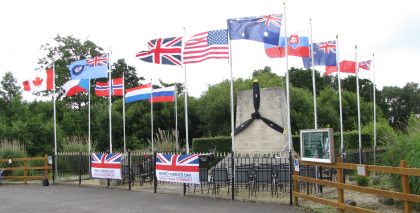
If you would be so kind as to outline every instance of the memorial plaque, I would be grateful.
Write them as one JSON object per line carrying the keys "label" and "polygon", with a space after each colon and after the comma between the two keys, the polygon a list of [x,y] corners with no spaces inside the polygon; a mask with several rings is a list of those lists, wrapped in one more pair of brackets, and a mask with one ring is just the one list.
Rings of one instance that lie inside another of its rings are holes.
{"label": "memorial plaque", "polygon": [[318,129],[302,130],[300,131],[301,151],[301,156],[302,160],[315,162],[332,163],[334,162],[334,143],[333,132],[331,128],[327,128],[325,129]]}

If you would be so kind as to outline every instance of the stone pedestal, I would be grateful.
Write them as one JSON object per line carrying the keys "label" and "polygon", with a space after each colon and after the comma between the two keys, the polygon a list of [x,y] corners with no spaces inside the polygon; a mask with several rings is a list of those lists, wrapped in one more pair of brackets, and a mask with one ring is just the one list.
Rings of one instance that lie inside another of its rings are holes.
{"label": "stone pedestal", "polygon": [[[288,152],[287,133],[287,113],[286,109],[287,105],[286,100],[286,94],[285,89],[277,88],[262,88],[260,91],[260,104],[259,113],[264,117],[276,123],[285,129],[283,134],[276,131],[263,122],[261,119],[255,119],[250,126],[235,136],[235,144],[233,149],[236,153],[247,154],[256,154],[279,153],[281,152],[283,156],[287,156]],[[253,104],[253,90],[248,90],[239,92],[237,100],[236,121],[235,125],[238,126],[245,121],[251,118],[251,114],[255,111]]]}

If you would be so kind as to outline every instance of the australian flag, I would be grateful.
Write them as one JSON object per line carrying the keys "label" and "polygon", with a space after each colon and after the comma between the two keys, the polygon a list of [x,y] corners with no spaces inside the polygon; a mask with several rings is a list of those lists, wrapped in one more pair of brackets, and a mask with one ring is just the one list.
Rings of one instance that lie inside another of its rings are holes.
{"label": "australian flag", "polygon": [[182,37],[172,37],[170,38],[162,38],[154,39],[148,42],[148,46],[149,50],[145,51],[141,51],[136,54],[136,57],[146,62],[157,64],[178,65],[182,64],[181,52],[182,44]]}
{"label": "australian flag", "polygon": [[266,44],[277,45],[279,41],[280,32],[282,19],[282,14],[270,14],[272,15],[259,16],[229,19],[227,20],[229,33],[231,40],[243,39],[256,41],[258,42],[262,42]]}
{"label": "australian flag", "polygon": [[[337,65],[336,60],[336,41],[324,41],[326,42],[321,42],[312,44],[313,48],[314,66],[335,66]],[[308,69],[311,65],[310,62],[311,60],[308,56],[307,58],[303,58],[304,67]]]}

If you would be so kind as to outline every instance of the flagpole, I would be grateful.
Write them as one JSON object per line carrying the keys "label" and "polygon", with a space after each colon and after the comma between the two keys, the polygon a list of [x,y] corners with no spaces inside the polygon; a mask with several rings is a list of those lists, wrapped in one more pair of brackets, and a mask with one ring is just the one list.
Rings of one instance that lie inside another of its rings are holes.
{"label": "flagpole", "polygon": [[[233,88],[234,90],[233,83],[233,78],[232,59],[232,48],[231,41],[232,40],[228,39],[229,45],[229,57],[230,75],[230,102],[231,120],[231,141],[232,151],[236,150],[235,149],[235,129],[234,110],[234,93]],[[230,38],[230,35],[228,30],[228,38]]]}
{"label": "flagpole", "polygon": [[291,124],[290,105],[290,96],[289,81],[289,77],[288,58],[288,46],[289,44],[287,34],[286,15],[286,5],[287,4],[283,3],[284,7],[284,19],[285,39],[285,44],[286,48],[285,49],[286,69],[286,87],[287,115],[287,128],[288,142],[289,154],[291,157],[291,153],[293,150],[292,144],[291,129]]}
{"label": "flagpole", "polygon": [[314,64],[313,46],[312,25],[312,21],[313,20],[309,19],[310,30],[311,44],[310,49],[311,47],[311,63],[312,75],[313,93],[313,97],[314,115],[314,128],[317,129],[318,127],[317,122],[317,110],[316,93],[315,75]]}
{"label": "flagpole", "polygon": [[340,122],[340,144],[341,154],[343,158],[344,156],[344,148],[343,131],[343,126],[342,106],[341,87],[340,67],[339,58],[339,54],[338,39],[338,35],[336,35],[336,62],[338,77],[339,103]]}
{"label": "flagpole", "polygon": [[[187,72],[186,65],[185,63],[183,67],[184,69],[184,91],[185,89],[184,95],[185,107],[184,105],[185,115],[185,121],[186,139],[186,154],[189,154],[189,143],[188,126],[188,95],[187,78]],[[184,28],[184,38],[185,36],[185,26]],[[185,44],[183,41],[182,45],[185,46]],[[183,47],[182,50],[184,49]],[[182,56],[183,58],[183,53]]]}
{"label": "flagpole", "polygon": [[88,150],[90,156],[91,150],[91,95],[90,91],[91,85],[91,79],[89,79],[89,83],[88,86],[89,84],[88,97]]}
{"label": "flagpole", "polygon": [[109,80],[108,83],[109,107],[109,152],[112,153],[112,104],[111,100],[112,86],[112,81],[111,70],[109,65],[110,61],[110,56],[109,54],[108,71],[108,76]]}
{"label": "flagpole", "polygon": [[152,77],[151,79],[151,92],[150,103],[151,109],[150,107],[151,111],[151,138],[152,148],[152,152],[154,152],[155,151],[154,146],[154,137],[153,133],[154,135],[153,127],[154,129],[153,124],[153,88]]}
{"label": "flagpole", "polygon": [[175,98],[175,104],[174,108],[175,114],[175,127],[176,133],[175,131],[176,145],[176,152],[178,153],[179,148],[178,137],[178,120],[177,103],[177,91],[175,86],[174,96],[175,94],[174,100]]}
{"label": "flagpole", "polygon": [[[123,108],[123,145],[124,153],[128,152],[127,151],[126,146],[126,136],[125,119],[125,76],[123,72],[123,102],[122,100]],[[127,65],[127,69],[128,71],[128,67]]]}
{"label": "flagpole", "polygon": [[355,55],[356,73],[356,78],[357,96],[357,101],[358,119],[358,130],[359,148],[359,164],[363,163],[362,162],[362,151],[361,134],[361,124],[360,107],[360,100],[359,83],[359,70],[357,54],[357,45],[355,45]]}
{"label": "flagpole", "polygon": [[372,67],[373,73],[373,94],[374,110],[373,109],[374,116],[374,120],[373,124],[374,128],[374,165],[376,165],[376,144],[377,140],[376,123],[376,86],[375,73],[374,56],[374,52],[372,55]]}
{"label": "flagpole", "polygon": [[[54,154],[56,158],[58,153],[57,146],[57,135],[56,118],[56,97],[55,99],[56,93],[55,75],[55,63],[53,63],[53,98],[53,111],[54,129]],[[54,166],[55,171],[55,175],[56,173],[58,176],[58,172],[57,159],[54,160],[55,164]]]}

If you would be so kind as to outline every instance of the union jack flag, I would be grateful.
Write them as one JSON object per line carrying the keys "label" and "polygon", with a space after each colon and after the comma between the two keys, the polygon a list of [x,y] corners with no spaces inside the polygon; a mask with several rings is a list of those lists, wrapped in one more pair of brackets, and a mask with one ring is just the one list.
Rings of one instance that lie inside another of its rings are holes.
{"label": "union jack flag", "polygon": [[121,167],[121,155],[120,153],[112,154],[108,154],[92,153],[91,158],[91,166],[92,168],[111,169],[120,169]]}
{"label": "union jack flag", "polygon": [[156,158],[156,170],[172,171],[179,172],[199,172],[199,156],[198,154],[188,155],[172,155],[157,153]]}
{"label": "union jack flag", "polygon": [[182,41],[182,37],[173,37],[169,38],[162,38],[154,39],[148,42],[148,46],[149,50],[147,51],[141,51],[135,56],[146,62],[158,64],[177,65],[181,65],[182,63],[181,53]]}
{"label": "union jack flag", "polygon": [[361,69],[368,70],[369,72],[371,65],[371,60],[367,60],[369,61],[365,61],[359,62],[359,68]]}
{"label": "union jack flag", "polygon": [[108,54],[103,54],[101,55],[87,58],[86,61],[87,66],[107,66],[108,64],[109,57]]}

